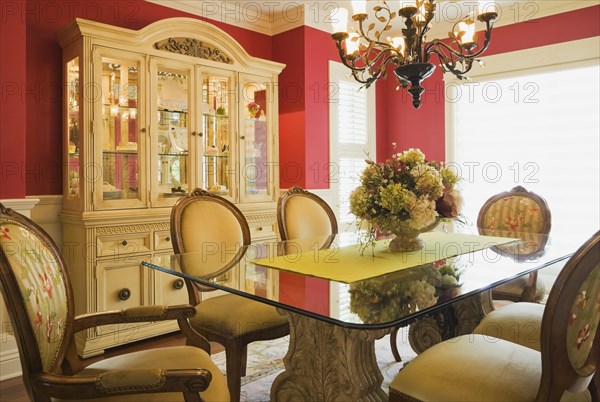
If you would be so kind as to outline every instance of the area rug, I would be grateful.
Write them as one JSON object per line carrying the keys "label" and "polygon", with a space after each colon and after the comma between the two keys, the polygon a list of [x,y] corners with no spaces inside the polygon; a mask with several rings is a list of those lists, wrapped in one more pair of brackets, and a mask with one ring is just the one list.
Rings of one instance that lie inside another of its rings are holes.
{"label": "area rug", "polygon": [[[269,401],[271,384],[279,373],[284,369],[282,360],[288,349],[289,337],[284,337],[276,340],[251,343],[248,347],[247,368],[247,375],[242,378],[241,401],[254,402]],[[390,348],[389,335],[375,342],[377,361],[384,378],[382,387],[387,394],[389,385],[404,363],[415,357],[415,355],[407,341],[407,328],[400,330],[398,334],[398,348],[403,360],[402,362],[395,362]],[[213,361],[225,374],[225,355],[223,351],[212,356]]]}

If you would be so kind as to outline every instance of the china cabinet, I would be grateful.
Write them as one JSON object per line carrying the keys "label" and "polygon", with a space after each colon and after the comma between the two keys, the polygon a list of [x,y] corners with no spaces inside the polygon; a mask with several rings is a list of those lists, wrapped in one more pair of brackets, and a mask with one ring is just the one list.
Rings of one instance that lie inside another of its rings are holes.
{"label": "china cabinet", "polygon": [[[209,23],[189,18],[173,18],[160,21],[136,31],[77,18],[58,35],[63,50],[64,108],[64,179],[62,220],[65,253],[73,282],[77,314],[151,304],[187,303],[187,294],[181,282],[140,266],[143,260],[167,258],[171,249],[169,222],[171,208],[178,198],[196,187],[224,196],[239,206],[250,224],[253,240],[275,238],[276,206],[278,187],[277,78],[284,65],[250,56],[232,37]],[[119,326],[81,333],[78,342],[78,352],[85,357],[101,353],[104,349],[123,343],[160,334],[177,328],[158,324]]]}

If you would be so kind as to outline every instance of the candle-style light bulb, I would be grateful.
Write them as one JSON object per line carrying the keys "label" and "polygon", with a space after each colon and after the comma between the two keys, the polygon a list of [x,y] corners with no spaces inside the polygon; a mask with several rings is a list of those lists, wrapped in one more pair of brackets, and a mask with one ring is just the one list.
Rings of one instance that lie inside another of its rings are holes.
{"label": "candle-style light bulb", "polygon": [[366,5],[366,0],[353,0],[351,1],[353,13],[352,15],[365,14],[366,14],[366,9],[367,3]]}
{"label": "candle-style light bulb", "polygon": [[358,54],[359,48],[358,37],[359,37],[358,33],[354,32],[350,33],[349,32],[349,37],[345,40],[346,50],[346,54],[349,55]]}
{"label": "candle-style light bulb", "polygon": [[388,40],[393,48],[395,48],[398,52],[399,53],[403,55],[405,54],[406,42],[404,37],[403,36],[400,36],[396,37],[388,37]]}
{"label": "candle-style light bulb", "polygon": [[343,33],[347,32],[348,14],[348,9],[341,7],[334,10],[331,15],[330,19],[332,23],[334,33]]}
{"label": "candle-style light bulb", "polygon": [[465,20],[467,21],[462,21],[458,23],[458,32],[454,32],[462,44],[469,44],[475,42],[475,24],[470,20]]}
{"label": "candle-style light bulb", "polygon": [[419,23],[424,23],[425,21],[425,16],[426,12],[425,7],[425,3],[423,2],[418,8],[418,12],[415,16],[415,21]]}

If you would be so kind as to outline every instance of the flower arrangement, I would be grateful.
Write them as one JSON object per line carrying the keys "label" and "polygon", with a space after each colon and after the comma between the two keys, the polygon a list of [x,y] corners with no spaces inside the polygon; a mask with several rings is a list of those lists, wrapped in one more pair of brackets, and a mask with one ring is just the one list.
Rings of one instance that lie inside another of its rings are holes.
{"label": "flower arrangement", "polygon": [[[366,161],[368,165],[362,173],[360,179],[361,185],[350,194],[350,211],[357,216],[359,227],[363,227],[363,223],[367,222],[367,231],[362,235],[363,245],[374,244],[378,233],[401,235],[416,239],[419,233],[433,229],[441,219],[453,219],[459,216],[462,205],[462,198],[455,187],[459,179],[456,174],[439,162],[427,161],[424,154],[418,149],[412,149],[394,154],[391,159],[379,164],[371,160]],[[390,246],[393,251],[414,251],[410,249],[395,250]]]}
{"label": "flower arrangement", "polygon": [[453,296],[461,285],[459,281],[461,272],[451,261],[441,261],[440,263],[428,264],[421,267],[399,273],[352,283],[350,287],[350,311],[358,315],[365,323],[380,323],[392,321],[416,311],[424,309]]}
{"label": "flower arrangement", "polygon": [[247,108],[249,113],[252,119],[253,118],[258,117],[258,116],[260,109],[260,105],[254,102],[251,102],[247,104]]}

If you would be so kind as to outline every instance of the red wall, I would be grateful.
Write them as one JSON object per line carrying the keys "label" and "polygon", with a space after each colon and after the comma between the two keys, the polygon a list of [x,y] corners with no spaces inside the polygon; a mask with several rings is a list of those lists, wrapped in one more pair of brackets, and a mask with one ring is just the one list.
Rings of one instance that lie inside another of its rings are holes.
{"label": "red wall", "polygon": [[[420,147],[429,159],[440,160],[445,159],[445,118],[444,87],[439,66],[434,75],[426,80],[424,84],[425,90],[422,107],[417,110],[413,109],[406,90],[394,91],[398,83],[390,76],[384,81],[377,84],[377,91],[383,92],[384,103],[377,102],[377,126],[378,158],[387,159],[392,153],[392,142],[397,142],[397,150],[403,150],[410,147]],[[561,14],[496,28],[492,31],[492,40],[489,48],[484,56],[537,47],[598,36],[600,35],[600,5]]]}
{"label": "red wall", "polygon": [[25,137],[26,133],[25,119],[26,115],[26,105],[23,94],[27,79],[24,66],[26,62],[25,41],[26,25],[18,11],[18,4],[2,4],[2,20],[0,26],[0,37],[2,41],[0,48],[0,77],[1,81],[0,92],[0,199],[17,199],[24,198],[26,194],[26,182],[22,174],[26,159]]}
{"label": "red wall", "polygon": [[288,188],[296,185],[311,189],[329,189],[329,110],[328,95],[329,91],[328,68],[328,60],[338,60],[338,53],[330,34],[307,26],[303,26],[273,37],[273,59],[287,65],[280,77],[279,105],[280,109],[279,131],[280,135],[280,183],[282,188]]}

